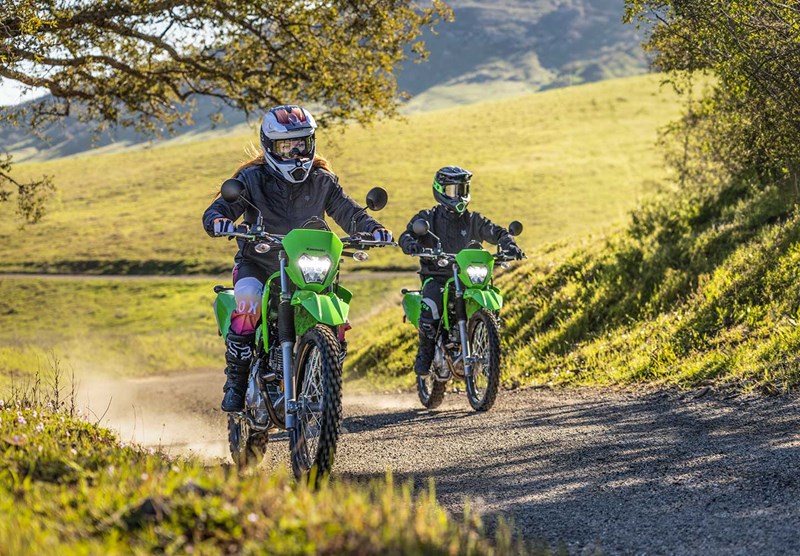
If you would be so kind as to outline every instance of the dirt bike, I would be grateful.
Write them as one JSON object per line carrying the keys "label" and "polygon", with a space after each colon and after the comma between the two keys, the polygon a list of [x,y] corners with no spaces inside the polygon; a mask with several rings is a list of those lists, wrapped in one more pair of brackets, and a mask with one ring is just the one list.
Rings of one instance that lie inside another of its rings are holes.
{"label": "dirt bike", "polygon": [[[452,264],[452,276],[445,285],[443,303],[445,310],[436,333],[435,355],[428,375],[417,376],[417,389],[420,401],[428,409],[436,408],[442,403],[448,381],[453,380],[465,380],[467,397],[472,408],[477,411],[487,411],[493,406],[499,388],[501,354],[498,315],[504,301],[492,278],[495,261],[503,264],[516,259],[501,252],[498,246],[498,254],[492,254],[480,247],[463,249],[458,253],[442,252],[440,239],[432,234],[426,221],[419,219],[412,224],[414,234],[420,237],[430,234],[437,242],[436,249],[426,249],[415,256],[432,260],[440,267],[445,268]],[[422,303],[422,291],[403,289],[403,306],[406,318],[418,329]],[[509,232],[516,236],[522,232],[522,224],[514,220],[509,227]]]}
{"label": "dirt bike", "polygon": [[[253,244],[256,252],[265,253],[271,249],[279,249],[280,270],[268,278],[264,288],[261,320],[256,332],[256,346],[250,369],[244,411],[228,414],[228,430],[231,456],[239,468],[259,463],[263,457],[270,432],[282,429],[288,430],[293,473],[297,478],[325,476],[331,470],[342,419],[342,397],[341,370],[346,351],[345,331],[350,327],[347,320],[352,293],[339,284],[339,258],[346,254],[361,262],[369,258],[364,249],[397,244],[358,237],[337,237],[322,219],[315,217],[283,236],[267,233],[263,228],[263,219],[259,211],[256,225],[245,230],[221,234]],[[227,335],[235,302],[232,287],[216,286],[214,307],[219,333],[223,338]],[[248,201],[242,196],[243,186],[238,180],[226,180],[221,189],[221,195],[227,202]],[[381,211],[389,198],[382,188],[374,188],[367,195],[367,208]],[[353,218],[353,222],[366,209],[362,209]],[[358,251],[345,252],[344,247]]]}

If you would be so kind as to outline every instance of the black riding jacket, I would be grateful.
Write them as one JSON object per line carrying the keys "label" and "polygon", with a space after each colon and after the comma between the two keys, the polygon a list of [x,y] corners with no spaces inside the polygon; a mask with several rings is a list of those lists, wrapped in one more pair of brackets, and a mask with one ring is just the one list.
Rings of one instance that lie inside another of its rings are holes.
{"label": "black riding jacket", "polygon": [[[479,213],[466,211],[460,215],[439,204],[431,209],[423,210],[411,219],[406,229],[399,238],[398,242],[404,253],[410,254],[410,246],[415,242],[419,242],[424,248],[436,248],[436,240],[429,234],[422,237],[416,236],[413,231],[413,223],[418,219],[422,219],[428,222],[431,232],[440,239],[443,251],[451,253],[457,253],[461,250],[468,247],[471,242],[487,242],[494,245],[500,245],[504,250],[515,244],[513,238],[506,229],[495,224]],[[420,274],[425,277],[430,276],[452,276],[452,264],[444,268],[440,267],[433,261],[425,259],[420,259],[421,270]]]}
{"label": "black riding jacket", "polygon": [[[282,235],[302,226],[308,219],[315,216],[321,218],[327,214],[350,235],[359,232],[371,232],[383,226],[364,212],[353,221],[353,216],[362,208],[344,192],[335,175],[319,167],[313,168],[305,181],[297,184],[289,184],[277,178],[263,165],[255,165],[243,170],[235,177],[246,185],[243,196],[262,211],[264,227],[267,232]],[[256,223],[258,213],[241,199],[231,204],[219,197],[206,210],[203,216],[203,225],[208,234],[213,237],[213,221],[217,218],[225,218],[235,221],[244,214],[243,222],[251,225]],[[279,268],[277,248],[263,254],[255,253],[254,244],[239,241],[239,251],[234,259],[238,262],[252,262],[273,272]]]}

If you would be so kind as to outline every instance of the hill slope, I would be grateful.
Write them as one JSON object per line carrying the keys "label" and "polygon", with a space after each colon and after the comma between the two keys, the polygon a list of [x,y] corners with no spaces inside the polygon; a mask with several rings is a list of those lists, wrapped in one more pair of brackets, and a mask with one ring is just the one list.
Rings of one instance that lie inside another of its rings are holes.
{"label": "hill slope", "polygon": [[[707,383],[739,390],[782,392],[797,387],[800,377],[797,352],[800,347],[800,284],[795,276],[800,260],[800,196],[792,183],[760,184],[756,180],[731,183],[699,192],[676,192],[636,212],[629,226],[613,234],[556,251],[543,251],[497,281],[508,302],[502,311],[506,382],[512,384],[610,384],[651,383],[686,387]],[[352,373],[363,375],[373,371],[408,377],[415,347],[415,334],[409,325],[398,330],[402,312],[394,306],[373,319],[369,337],[351,338],[355,347],[348,362]]]}
{"label": "hill slope", "polygon": [[[392,229],[399,232],[418,209],[433,205],[430,183],[435,170],[446,164],[460,164],[475,172],[472,207],[501,224],[519,218],[527,228],[520,241],[527,248],[566,237],[583,235],[622,217],[666,174],[653,148],[657,128],[674,118],[679,108],[673,95],[659,87],[659,76],[639,76],[409,116],[407,120],[384,122],[367,129],[352,127],[340,135],[320,132],[320,151],[329,157],[346,190],[358,200],[377,183],[388,189],[391,201],[379,218]],[[20,175],[54,174],[60,191],[45,221],[21,231],[13,221],[0,221],[0,271],[49,272],[217,272],[229,267],[234,245],[209,239],[200,228],[200,217],[221,183],[245,157],[242,150],[252,139],[247,134],[152,149],[19,165]],[[411,261],[388,249],[375,255],[370,267],[413,266]]]}

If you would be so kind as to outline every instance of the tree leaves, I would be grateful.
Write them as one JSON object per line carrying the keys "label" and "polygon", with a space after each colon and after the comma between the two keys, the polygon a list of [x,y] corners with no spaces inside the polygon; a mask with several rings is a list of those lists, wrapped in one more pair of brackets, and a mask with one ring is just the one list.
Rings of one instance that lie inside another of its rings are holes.
{"label": "tree leaves", "polygon": [[[442,0],[433,0],[423,9],[412,0],[330,0],[324,3],[301,0],[22,0],[0,6],[0,76],[29,86],[47,89],[51,94],[17,109],[0,111],[0,123],[28,127],[34,130],[70,114],[101,129],[108,126],[123,126],[154,134],[169,133],[193,116],[186,107],[193,97],[208,96],[252,115],[280,103],[313,103],[324,108],[318,119],[321,123],[351,120],[362,122],[396,114],[400,97],[393,73],[397,64],[409,55],[424,58],[424,49],[417,40],[423,29],[453,16]],[[0,176],[0,186],[9,184],[7,172]]]}

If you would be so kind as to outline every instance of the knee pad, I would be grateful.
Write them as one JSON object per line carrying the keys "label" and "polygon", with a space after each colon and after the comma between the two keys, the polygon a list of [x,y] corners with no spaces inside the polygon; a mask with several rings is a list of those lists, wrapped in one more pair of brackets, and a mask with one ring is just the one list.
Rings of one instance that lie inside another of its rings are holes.
{"label": "knee pad", "polygon": [[438,322],[434,321],[432,322],[428,321],[424,321],[420,318],[419,327],[420,336],[421,335],[429,339],[435,339],[438,326]]}
{"label": "knee pad", "polygon": [[251,277],[245,277],[235,283],[234,290],[234,295],[236,304],[236,308],[231,315],[231,329],[235,334],[242,335],[246,335],[254,333],[257,324],[261,317],[261,305],[263,293],[263,284],[255,278]]}

